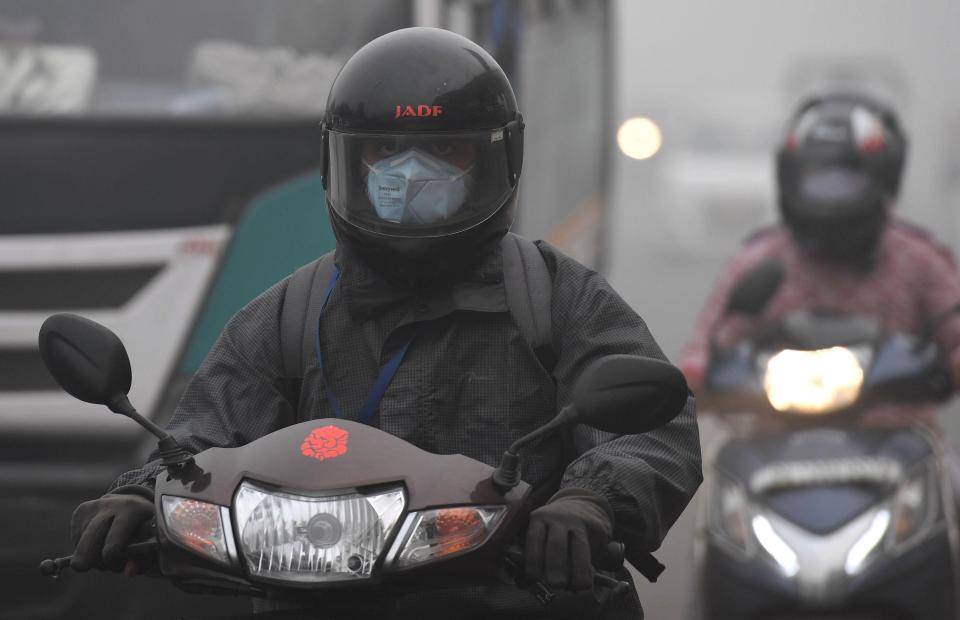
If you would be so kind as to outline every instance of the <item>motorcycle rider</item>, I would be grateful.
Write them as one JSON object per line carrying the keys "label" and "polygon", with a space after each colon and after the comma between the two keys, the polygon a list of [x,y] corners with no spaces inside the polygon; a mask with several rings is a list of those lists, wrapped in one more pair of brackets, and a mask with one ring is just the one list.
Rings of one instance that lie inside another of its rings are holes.
{"label": "motorcycle rider", "polygon": [[[960,386],[960,274],[949,251],[938,245],[928,233],[891,215],[899,189],[908,143],[894,111],[878,101],[860,94],[832,94],[803,101],[791,119],[776,157],[781,225],[753,234],[719,278],[699,318],[692,337],[681,356],[681,366],[693,391],[702,390],[712,342],[723,350],[747,338],[762,325],[778,321],[790,313],[804,309],[842,312],[876,317],[884,329],[904,333],[929,333],[940,347],[956,384]],[[785,270],[784,280],[759,317],[724,313],[724,305],[732,289],[749,270],[771,259],[780,262]],[[920,423],[936,428],[935,407],[925,405],[871,407],[862,420],[867,425],[898,425]]]}
{"label": "motorcycle rider", "polygon": [[[460,453],[495,466],[511,441],[548,421],[569,401],[576,377],[593,359],[616,352],[664,358],[644,323],[600,276],[543,242],[536,244],[552,279],[552,359],[531,348],[509,312],[504,281],[503,241],[514,219],[522,155],[522,122],[511,86],[495,60],[470,40],[440,29],[412,28],[390,33],[364,46],[346,63],[331,88],[322,130],[327,211],[338,242],[319,322],[304,328],[316,336],[316,349],[292,398],[287,389],[280,332],[289,277],[259,296],[231,319],[183,396],[167,428],[185,446],[195,450],[242,445],[281,427],[307,419],[342,417],[364,420],[433,453]],[[544,498],[531,516],[525,541],[526,575],[561,589],[580,590],[590,597],[598,551],[614,538],[636,551],[655,550],[702,480],[693,398],[668,425],[645,435],[611,436],[583,427],[565,440],[541,441],[524,454],[524,477]],[[106,496],[78,506],[71,527],[76,547],[71,567],[79,570],[124,567],[123,549],[137,527],[154,514],[151,488],[160,466],[154,461],[119,478]],[[445,604],[445,615],[543,616],[543,609],[533,596],[510,586],[464,588]],[[617,617],[643,617],[635,593]],[[417,613],[417,600],[400,600],[397,612]]]}

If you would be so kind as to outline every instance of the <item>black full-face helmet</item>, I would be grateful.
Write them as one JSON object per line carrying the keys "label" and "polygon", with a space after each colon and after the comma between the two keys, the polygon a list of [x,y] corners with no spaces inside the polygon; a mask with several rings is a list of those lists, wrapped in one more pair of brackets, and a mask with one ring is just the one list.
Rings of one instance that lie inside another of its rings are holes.
{"label": "black full-face helmet", "polygon": [[821,257],[862,266],[870,266],[876,245],[887,220],[889,208],[898,194],[907,145],[895,113],[877,101],[862,95],[836,94],[807,100],[798,109],[789,124],[782,144],[777,153],[777,167],[780,211],[785,224],[801,247]]}
{"label": "black full-face helmet", "polygon": [[324,178],[331,224],[339,240],[358,252],[372,266],[387,273],[413,277],[449,271],[476,258],[478,248],[504,235],[514,220],[523,149],[523,123],[511,85],[502,69],[484,49],[462,36],[441,29],[416,27],[395,31],[369,42],[347,61],[332,85],[323,122]]}

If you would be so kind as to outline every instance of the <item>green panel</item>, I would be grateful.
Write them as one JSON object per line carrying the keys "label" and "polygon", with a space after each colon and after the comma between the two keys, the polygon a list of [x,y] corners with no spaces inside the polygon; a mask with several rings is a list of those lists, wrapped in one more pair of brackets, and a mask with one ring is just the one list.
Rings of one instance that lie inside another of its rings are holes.
{"label": "green panel", "polygon": [[233,237],[182,359],[180,371],[192,374],[197,369],[229,319],[248,302],[299,267],[334,248],[335,242],[326,214],[324,194],[319,175],[315,173],[293,179],[255,198],[237,225]]}

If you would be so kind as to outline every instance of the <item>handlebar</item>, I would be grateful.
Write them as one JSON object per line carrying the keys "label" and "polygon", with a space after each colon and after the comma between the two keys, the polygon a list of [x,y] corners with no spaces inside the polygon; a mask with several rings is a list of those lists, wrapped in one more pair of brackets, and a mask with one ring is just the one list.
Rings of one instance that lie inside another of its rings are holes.
{"label": "handlebar", "polygon": [[[617,541],[611,541],[606,548],[606,552],[595,565],[600,570],[612,572],[622,568],[625,560],[625,546]],[[43,560],[40,564],[39,569],[42,576],[57,579],[65,569],[69,568],[73,555]],[[631,584],[597,571],[594,576],[594,583],[596,587],[609,588],[616,597],[628,591]],[[131,559],[153,555],[157,552],[158,542],[155,537],[149,540],[133,543],[126,547],[125,555]],[[554,589],[539,581],[527,586],[543,605],[547,605],[557,597]],[[522,548],[518,546],[510,546],[506,553],[506,562],[519,574],[522,570],[525,556]]]}
{"label": "handlebar", "polygon": [[[905,334],[890,333],[877,340],[865,341],[861,344],[837,344],[851,349],[869,347],[867,359],[859,358],[863,377],[856,400],[830,413],[845,414],[864,411],[875,404],[889,402],[902,403],[941,402],[951,397],[954,388],[949,372],[937,347]],[[764,369],[758,365],[762,354],[772,354],[789,347],[787,342],[773,346],[746,342],[726,351],[713,353],[706,380],[706,388],[697,395],[701,410],[720,414],[749,412],[760,413],[773,410],[767,398],[764,383]]]}
{"label": "handlebar", "polygon": [[730,392],[706,391],[696,395],[698,411],[720,414],[742,413],[747,411],[756,412],[761,412],[771,408],[765,394],[754,392]]}
{"label": "handlebar", "polygon": [[[129,559],[134,560],[155,556],[159,548],[159,543],[154,533],[155,523],[151,520],[144,524],[139,533],[139,540],[126,546],[124,556]],[[598,571],[614,572],[623,568],[625,560],[625,545],[618,541],[611,541],[600,558],[593,563]],[[56,579],[70,566],[73,556],[69,555],[62,557],[43,560],[39,566],[40,575]],[[631,584],[600,572],[594,572],[594,587],[610,588],[614,595],[619,595],[629,590]],[[509,567],[518,575],[522,574],[525,557],[523,549],[520,545],[510,545],[505,554],[505,559]],[[532,584],[522,584],[535,594],[542,604],[547,605],[557,596],[552,588],[539,581]]]}
{"label": "handlebar", "polygon": [[[69,555],[63,557],[52,559],[45,559],[39,564],[39,569],[42,576],[55,579],[59,577],[63,570],[69,567],[73,556]],[[154,554],[158,547],[158,542],[155,537],[151,539],[130,544],[125,549],[125,557],[132,559],[148,557]]]}

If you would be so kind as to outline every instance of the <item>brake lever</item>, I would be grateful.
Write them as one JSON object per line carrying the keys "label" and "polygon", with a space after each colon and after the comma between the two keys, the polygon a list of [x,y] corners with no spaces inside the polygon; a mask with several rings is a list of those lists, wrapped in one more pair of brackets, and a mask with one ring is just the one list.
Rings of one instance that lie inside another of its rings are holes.
{"label": "brake lever", "polygon": [[[52,559],[45,559],[40,563],[39,568],[41,576],[57,579],[61,575],[63,570],[69,567],[73,556],[69,555],[63,557]],[[131,544],[125,548],[125,556],[132,559],[138,556],[146,556],[154,553],[158,547],[158,542],[156,538]]]}
{"label": "brake lever", "polygon": [[[597,567],[603,570],[613,571],[622,568],[625,555],[625,546],[617,541],[611,541],[608,545],[606,554],[602,561],[602,566]],[[608,588],[616,595],[622,594],[629,590],[632,584],[595,571],[594,578],[594,586]],[[557,594],[552,588],[541,581],[538,581],[525,585],[537,598],[543,605],[547,605],[556,598]],[[522,574],[524,559],[523,549],[518,546],[512,545],[506,550],[505,559],[508,565],[518,575]]]}

